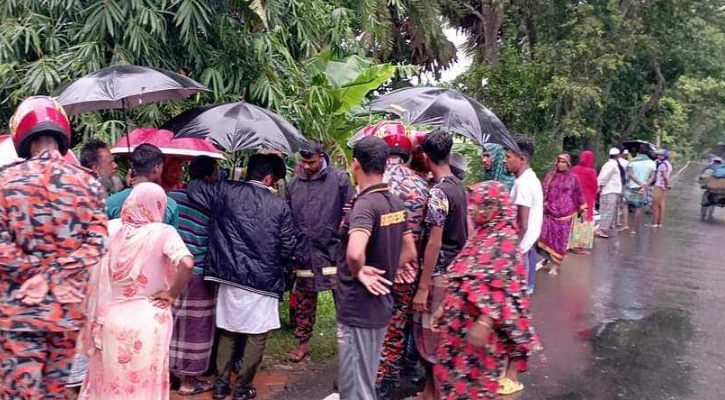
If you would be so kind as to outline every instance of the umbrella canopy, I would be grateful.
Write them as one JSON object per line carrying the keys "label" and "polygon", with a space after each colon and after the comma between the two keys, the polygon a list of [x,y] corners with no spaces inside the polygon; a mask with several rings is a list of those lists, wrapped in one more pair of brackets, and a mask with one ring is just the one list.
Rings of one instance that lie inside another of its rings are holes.
{"label": "umbrella canopy", "polygon": [[512,149],[519,149],[508,130],[495,114],[475,100],[451,89],[428,87],[414,87],[397,90],[376,99],[370,103],[369,109],[394,113],[410,124],[435,126],[467,137],[482,145],[486,143],[496,143]]}
{"label": "umbrella canopy", "polygon": [[55,97],[69,115],[73,115],[92,111],[114,109],[130,109],[144,104],[168,100],[183,100],[201,91],[209,91],[206,87],[195,81],[182,75],[165,70],[148,67],[122,65],[105,68],[75,80],[55,93]]}
{"label": "umbrella canopy", "polygon": [[193,109],[179,115],[168,121],[162,128],[175,132],[177,138],[186,137],[205,138],[226,150],[232,152],[244,149],[262,149],[292,154],[303,148],[308,148],[309,144],[302,134],[292,125],[280,116],[268,110],[243,102],[238,102],[205,106]]}
{"label": "umbrella canopy", "polygon": [[198,156],[206,156],[221,160],[225,159],[224,155],[210,143],[202,139],[194,138],[184,138],[174,139],[174,133],[168,130],[148,128],[134,129],[127,135],[118,140],[111,150],[111,153],[115,155],[128,155],[138,146],[142,144],[151,144],[159,148],[164,155],[192,158]]}
{"label": "umbrella canopy", "polygon": [[[12,138],[8,135],[2,135],[0,138],[0,167],[15,162],[22,160],[17,154]],[[69,163],[80,167],[80,163],[77,158],[72,151],[69,150],[64,157],[64,160]]]}

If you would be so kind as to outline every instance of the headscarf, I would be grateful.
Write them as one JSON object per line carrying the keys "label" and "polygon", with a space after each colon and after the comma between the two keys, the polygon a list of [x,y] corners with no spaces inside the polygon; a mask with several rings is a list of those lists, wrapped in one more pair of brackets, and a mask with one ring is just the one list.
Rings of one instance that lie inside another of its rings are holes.
{"label": "headscarf", "polygon": [[491,157],[492,161],[492,166],[491,170],[487,170],[485,174],[485,179],[489,181],[497,181],[503,183],[509,190],[513,187],[516,177],[507,170],[504,164],[505,148],[499,144],[487,143],[483,145],[485,150]]}
{"label": "headscarf", "polygon": [[[556,159],[553,167],[550,171],[546,176],[543,183],[544,196],[546,199],[547,192],[553,181],[557,177],[566,175],[571,174],[571,166],[572,164],[570,155],[566,153],[561,153]],[[563,171],[558,171],[558,163],[561,158],[566,162],[568,166],[567,170]]]}
{"label": "headscarf", "polygon": [[544,197],[544,207],[545,215],[555,218],[567,218],[578,212],[581,208],[587,206],[578,180],[572,173],[571,168],[564,171],[559,171],[557,167],[558,161],[562,159],[571,167],[571,155],[564,153],[559,155],[553,169],[546,176],[542,186]]}
{"label": "headscarf", "polygon": [[493,287],[510,290],[515,296],[521,295],[526,285],[516,277],[526,277],[522,256],[517,249],[518,238],[513,225],[516,215],[516,209],[507,189],[502,183],[494,181],[487,181],[470,186],[469,201],[469,214],[474,226],[474,233],[468,241],[453,263],[448,278],[453,279],[462,278],[470,275],[484,273],[484,282]]}
{"label": "headscarf", "polygon": [[113,288],[126,286],[137,280],[143,267],[153,253],[160,251],[156,246],[159,238],[168,226],[162,223],[166,209],[167,197],[162,187],[154,183],[147,182],[136,185],[123,205],[120,219],[112,220],[109,224],[108,252],[92,271],[90,280],[88,304],[87,322],[81,338],[81,351],[90,354],[101,348],[98,333],[103,323],[110,304],[113,300]]}
{"label": "headscarf", "polygon": [[587,150],[581,153],[580,156],[578,165],[572,168],[571,173],[576,176],[579,181],[588,208],[587,211],[587,221],[593,221],[593,214],[596,197],[598,189],[597,173],[594,167],[594,153]]}

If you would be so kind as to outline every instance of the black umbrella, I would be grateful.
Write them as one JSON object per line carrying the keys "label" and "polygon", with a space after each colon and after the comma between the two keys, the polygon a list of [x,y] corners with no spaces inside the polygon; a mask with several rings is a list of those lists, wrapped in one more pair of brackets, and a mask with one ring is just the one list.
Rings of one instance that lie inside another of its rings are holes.
{"label": "black umbrella", "polygon": [[130,109],[144,104],[167,100],[183,100],[201,91],[209,91],[206,87],[195,81],[182,75],[165,70],[148,67],[119,65],[105,68],[77,79],[56,92],[55,97],[64,108],[67,113],[73,115],[93,111],[113,109]]}
{"label": "black umbrella", "polygon": [[634,139],[623,141],[621,144],[623,147],[629,150],[634,150],[638,152],[643,149],[645,154],[651,158],[655,158],[655,151],[657,150],[657,146],[656,146],[650,142],[644,140]]}
{"label": "black umbrella", "polygon": [[167,121],[162,128],[175,132],[175,137],[188,137],[205,138],[228,151],[232,152],[244,149],[264,149],[292,154],[302,148],[307,148],[309,144],[302,134],[291,124],[278,115],[268,110],[243,102],[218,104],[199,107],[183,113]]}
{"label": "black umbrella", "polygon": [[400,89],[380,97],[371,102],[369,107],[373,110],[390,112],[398,115],[404,120],[412,124],[435,126],[444,129],[460,134],[471,139],[480,144],[489,143],[498,143],[508,148],[519,149],[508,130],[493,112],[475,100],[451,89],[428,87],[414,87]]}

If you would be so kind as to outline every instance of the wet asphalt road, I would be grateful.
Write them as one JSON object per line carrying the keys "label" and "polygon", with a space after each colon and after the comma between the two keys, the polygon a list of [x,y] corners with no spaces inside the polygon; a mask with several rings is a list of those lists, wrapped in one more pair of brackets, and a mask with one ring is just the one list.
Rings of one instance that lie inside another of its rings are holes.
{"label": "wet asphalt road", "polygon": [[668,197],[668,208],[663,229],[639,227],[636,237],[625,232],[610,240],[597,239],[592,256],[569,256],[560,277],[551,278],[539,272],[537,292],[532,301],[536,328],[545,347],[542,357],[534,356],[531,369],[524,379],[528,389],[518,398],[556,400],[602,399],[725,399],[725,221],[723,209],[716,209],[714,221],[701,222],[699,202],[702,192],[695,181],[702,166],[693,163],[678,176],[673,192]]}
{"label": "wet asphalt road", "polygon": [[[597,239],[591,256],[568,256],[558,277],[550,277],[542,271],[537,275],[537,289],[532,300],[536,328],[546,349],[532,357],[530,371],[521,377],[527,389],[509,399],[557,400],[664,399],[725,399],[725,256],[725,209],[716,209],[714,221],[701,222],[699,202],[702,191],[695,181],[702,166],[693,163],[677,177],[674,191],[669,193],[665,227],[657,229],[640,227],[635,237],[626,232],[610,240]],[[300,382],[279,398],[321,399],[330,393],[329,383],[335,373],[334,364]]]}

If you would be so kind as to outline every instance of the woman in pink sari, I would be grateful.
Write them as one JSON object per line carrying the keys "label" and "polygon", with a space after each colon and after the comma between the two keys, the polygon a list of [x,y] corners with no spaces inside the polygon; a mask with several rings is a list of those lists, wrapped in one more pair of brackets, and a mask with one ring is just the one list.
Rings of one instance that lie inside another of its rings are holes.
{"label": "woman in pink sari", "polygon": [[109,245],[107,254],[91,274],[88,320],[80,338],[79,350],[90,356],[88,371],[78,399],[122,399],[167,400],[169,396],[169,347],[173,325],[170,306],[185,286],[192,274],[193,258],[175,229],[162,223],[166,206],[166,195],[161,187],[153,183],[142,183],[135,187],[123,206],[120,219],[109,221]]}
{"label": "woman in pink sari", "polygon": [[555,168],[547,174],[543,183],[544,205],[544,216],[541,234],[539,238],[538,245],[540,252],[544,256],[543,265],[553,264],[549,272],[552,275],[556,275],[566,253],[573,222],[575,217],[583,214],[587,208],[580,184],[576,176],[571,173],[571,158],[569,154],[562,154],[557,157]]}

